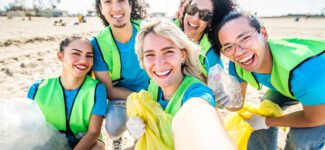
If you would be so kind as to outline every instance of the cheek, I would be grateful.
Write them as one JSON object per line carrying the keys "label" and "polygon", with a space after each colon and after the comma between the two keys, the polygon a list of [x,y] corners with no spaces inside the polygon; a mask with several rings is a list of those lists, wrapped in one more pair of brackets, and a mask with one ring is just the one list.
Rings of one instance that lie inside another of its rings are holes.
{"label": "cheek", "polygon": [[144,70],[147,70],[145,71],[149,72],[149,69],[152,63],[147,59],[144,59],[143,62],[143,66]]}

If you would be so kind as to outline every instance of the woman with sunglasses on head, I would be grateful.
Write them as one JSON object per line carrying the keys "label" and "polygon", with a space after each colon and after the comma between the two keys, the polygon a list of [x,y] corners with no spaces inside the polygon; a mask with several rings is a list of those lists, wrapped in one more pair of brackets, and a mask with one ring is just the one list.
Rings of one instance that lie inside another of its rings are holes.
{"label": "woman with sunglasses on head", "polygon": [[209,41],[207,36],[211,30],[210,28],[210,24],[216,24],[227,14],[231,11],[235,9],[236,5],[232,0],[189,0],[185,6],[182,18],[180,21],[181,28],[188,37],[199,45],[202,50],[200,57],[201,69],[206,78],[207,77],[209,69],[216,64],[223,66],[219,54],[215,53],[211,43]]}
{"label": "woman with sunglasses on head", "polygon": [[[153,95],[154,99],[161,105],[165,112],[173,116],[173,135],[175,142],[175,149],[214,149],[218,148],[227,149],[233,149],[233,146],[218,116],[217,112],[214,108],[216,104],[212,91],[202,82],[202,73],[199,69],[199,63],[197,55],[198,46],[189,40],[179,28],[169,20],[153,18],[154,19],[142,21],[141,30],[138,34],[136,40],[136,52],[141,66],[144,68],[151,79],[148,91]],[[187,135],[191,132],[191,136]],[[129,130],[132,136],[132,131]]]}

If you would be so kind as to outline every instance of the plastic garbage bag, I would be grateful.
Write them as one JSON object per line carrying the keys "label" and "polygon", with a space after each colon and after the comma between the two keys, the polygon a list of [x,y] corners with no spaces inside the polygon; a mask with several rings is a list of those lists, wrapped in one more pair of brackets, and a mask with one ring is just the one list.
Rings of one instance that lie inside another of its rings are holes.
{"label": "plastic garbage bag", "polygon": [[143,90],[138,93],[133,93],[128,97],[126,105],[127,109],[127,114],[129,118],[134,117],[140,117],[143,121],[145,125],[145,133],[140,137],[135,146],[135,150],[167,150],[174,149],[174,144],[171,125],[172,120],[172,116],[166,113],[158,103],[154,101],[152,95],[148,92]]}
{"label": "plastic garbage bag", "polygon": [[218,108],[226,108],[230,109],[237,108],[241,108],[243,101],[242,99],[241,88],[240,84],[237,79],[230,75],[225,73],[225,72],[222,67],[218,64],[217,64],[209,69],[208,80],[208,87],[213,91],[217,105]]}
{"label": "plastic garbage bag", "polygon": [[246,150],[247,148],[248,141],[252,132],[253,132],[253,128],[243,119],[250,119],[252,114],[256,114],[261,115],[267,117],[278,117],[283,115],[283,112],[281,108],[276,104],[269,100],[264,100],[257,106],[247,103],[245,104],[242,109],[237,112],[234,112],[227,115],[224,122],[225,126],[226,129],[228,133],[239,150]]}
{"label": "plastic garbage bag", "polygon": [[2,150],[42,150],[44,149],[49,150],[66,149],[70,149],[67,143],[66,137],[53,128],[51,125],[47,124],[43,115],[41,111],[35,102],[31,100],[27,99],[8,99],[6,100],[0,100],[0,144]]}

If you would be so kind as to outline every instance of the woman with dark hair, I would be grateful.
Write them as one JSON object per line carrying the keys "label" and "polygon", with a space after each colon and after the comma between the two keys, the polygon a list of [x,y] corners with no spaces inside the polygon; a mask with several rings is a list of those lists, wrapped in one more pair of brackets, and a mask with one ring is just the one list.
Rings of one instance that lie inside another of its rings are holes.
{"label": "woman with dark hair", "polygon": [[236,4],[231,0],[189,0],[185,6],[182,18],[180,23],[181,28],[190,39],[199,44],[202,51],[200,57],[201,66],[201,70],[206,77],[207,77],[209,69],[216,64],[220,64],[222,67],[222,62],[218,53],[215,53],[214,50],[213,43],[210,43],[208,39],[208,35],[212,35],[212,31],[214,30],[209,27],[213,24],[218,24],[223,17],[224,16],[236,8]]}

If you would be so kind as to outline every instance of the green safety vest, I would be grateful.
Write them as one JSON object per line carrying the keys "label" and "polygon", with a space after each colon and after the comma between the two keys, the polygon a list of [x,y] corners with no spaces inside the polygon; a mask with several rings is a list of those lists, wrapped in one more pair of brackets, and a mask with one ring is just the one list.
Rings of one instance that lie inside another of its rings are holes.
{"label": "green safety vest", "polygon": [[[197,83],[201,83],[203,84],[200,80],[192,76],[185,76],[185,77],[180,86],[169,101],[169,102],[165,109],[165,112],[172,115],[173,116],[176,114],[181,107],[182,103],[182,100],[185,93],[190,86]],[[152,94],[155,101],[158,101],[159,89],[159,87],[151,78],[150,83],[148,89],[148,91]]]}
{"label": "green safety vest", "polygon": [[[98,44],[98,46],[106,64],[109,66],[109,71],[111,78],[112,81],[116,81],[121,79],[121,59],[119,51],[114,38],[112,34],[110,26],[107,26],[104,30],[98,33],[95,38]],[[131,21],[137,30],[140,30],[140,21],[136,20],[138,21]]]}
{"label": "green safety vest", "polygon": [[[273,64],[271,74],[271,83],[278,91],[284,95],[293,99],[297,99],[292,94],[290,86],[291,74],[295,68],[299,66],[307,60],[311,58],[316,57],[325,52],[325,41],[304,39],[290,38],[292,39],[283,39],[269,40],[268,43],[273,60]],[[253,72],[248,72],[241,68],[239,65],[235,64],[236,72],[238,76],[257,89],[261,89],[261,86],[256,79],[252,73]]]}
{"label": "green safety vest", "polygon": [[[205,62],[206,55],[211,48],[212,46],[208,39],[207,34],[204,34],[200,41],[199,45],[202,51],[201,52],[199,56],[200,64],[200,69],[201,71],[204,75],[206,77],[208,76],[207,72],[208,72],[206,69],[204,64]],[[178,19],[173,19],[174,23],[178,26],[180,27],[180,20]]]}
{"label": "green safety vest", "polygon": [[87,133],[90,119],[95,100],[95,94],[97,85],[99,82],[95,80],[88,76],[86,76],[85,80],[80,87],[76,97],[73,104],[72,109],[70,113],[70,119],[66,114],[66,105],[64,93],[64,90],[62,86],[58,77],[44,80],[39,86],[37,90],[35,95],[34,100],[38,105],[43,113],[45,117],[47,122],[51,124],[58,130],[64,133],[71,133],[71,131],[76,138],[79,133]]}
{"label": "green safety vest", "polygon": [[211,48],[212,47],[208,39],[207,34],[204,34],[200,41],[200,47],[202,50],[202,51],[199,57],[200,63],[200,65],[201,63],[200,68],[205,77],[209,76],[208,75],[208,69],[207,71],[204,64],[205,62],[206,56],[208,52]]}

